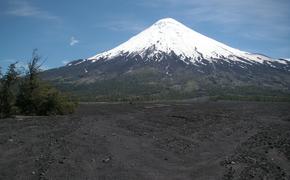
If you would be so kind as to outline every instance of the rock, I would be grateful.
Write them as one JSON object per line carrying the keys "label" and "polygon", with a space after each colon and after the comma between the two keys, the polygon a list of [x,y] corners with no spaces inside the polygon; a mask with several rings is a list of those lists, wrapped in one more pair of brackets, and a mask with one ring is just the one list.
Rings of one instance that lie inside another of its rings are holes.
{"label": "rock", "polygon": [[110,161],[111,159],[111,157],[110,156],[105,158],[101,161],[104,163],[106,163]]}
{"label": "rock", "polygon": [[58,163],[60,164],[64,164],[64,161],[63,160],[59,160]]}

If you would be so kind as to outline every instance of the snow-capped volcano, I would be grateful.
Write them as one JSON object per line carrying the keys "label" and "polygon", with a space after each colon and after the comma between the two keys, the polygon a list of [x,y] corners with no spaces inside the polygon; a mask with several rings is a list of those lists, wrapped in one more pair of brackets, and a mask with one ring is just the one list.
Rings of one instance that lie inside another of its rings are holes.
{"label": "snow-capped volcano", "polygon": [[171,18],[166,18],[158,21],[148,28],[117,47],[89,58],[76,60],[69,63],[66,66],[50,70],[42,74],[43,78],[53,82],[80,95],[80,97],[91,98],[97,97],[101,99],[127,97],[140,99],[147,98],[151,99],[168,97],[173,98],[184,97],[189,98],[197,96],[212,95],[218,95],[226,93],[242,95],[268,95],[274,92],[290,93],[290,62],[286,59],[274,59],[261,54],[254,54],[236,49],[212,39],[192,30],[184,25]]}
{"label": "snow-capped volcano", "polygon": [[[144,59],[149,59],[157,55],[156,61],[160,61],[162,58],[157,54],[169,54],[173,52],[176,55],[182,60],[187,63],[191,63],[193,64],[201,60],[215,61],[219,59],[247,62],[248,61],[255,63],[262,63],[266,61],[273,61],[273,59],[263,55],[257,54],[253,54],[236,49],[214,40],[194,31],[177,21],[171,18],[166,18],[158,21],[151,26],[122,44],[113,49],[89,58],[88,59],[94,61],[101,59],[109,60],[121,55],[131,56],[134,55],[140,55]],[[286,63],[280,60],[279,63]]]}

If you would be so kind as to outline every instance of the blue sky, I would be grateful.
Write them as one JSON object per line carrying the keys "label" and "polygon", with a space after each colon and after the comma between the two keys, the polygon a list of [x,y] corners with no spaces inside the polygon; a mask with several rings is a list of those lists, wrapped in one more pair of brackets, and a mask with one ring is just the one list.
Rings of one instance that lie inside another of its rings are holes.
{"label": "blue sky", "polygon": [[39,48],[38,52],[43,58],[45,68],[51,68],[61,66],[65,63],[76,59],[89,57],[114,47],[141,31],[152,24],[159,19],[167,17],[173,18],[183,23],[189,27],[203,34],[233,47],[250,52],[256,52],[279,58],[290,58],[290,0],[284,0],[196,0],[86,0],[82,1],[78,0],[51,0],[47,1],[43,0],[0,0],[0,66],[5,68],[10,62],[19,61],[20,65],[28,61],[34,48]]}

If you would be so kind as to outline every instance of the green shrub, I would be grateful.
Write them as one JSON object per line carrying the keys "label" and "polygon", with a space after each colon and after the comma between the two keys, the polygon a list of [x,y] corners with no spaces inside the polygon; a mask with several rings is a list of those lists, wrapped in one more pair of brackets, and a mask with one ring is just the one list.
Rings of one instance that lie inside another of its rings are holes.
{"label": "green shrub", "polygon": [[16,63],[10,65],[6,73],[3,77],[1,75],[0,84],[0,118],[4,118],[8,117],[12,115],[14,111],[15,94],[13,92],[12,88],[14,85],[16,81],[18,74],[18,73],[16,70]]}
{"label": "green shrub", "polygon": [[21,113],[28,115],[55,115],[59,114],[62,115],[72,113],[76,107],[77,103],[70,99],[69,96],[62,93],[48,84],[39,81],[37,86],[33,88],[33,89],[29,87],[29,83],[25,82],[20,86],[19,93],[17,97],[17,107],[20,109]]}
{"label": "green shrub", "polygon": [[24,77],[22,82],[19,87],[19,91],[16,102],[16,105],[19,109],[21,113],[28,115],[54,115],[61,114],[61,115],[65,114],[72,113],[76,107],[77,104],[73,101],[67,95],[63,94],[53,87],[39,79],[40,66],[39,63],[40,57],[34,52],[31,62],[29,62],[28,66],[28,70],[25,77]]}

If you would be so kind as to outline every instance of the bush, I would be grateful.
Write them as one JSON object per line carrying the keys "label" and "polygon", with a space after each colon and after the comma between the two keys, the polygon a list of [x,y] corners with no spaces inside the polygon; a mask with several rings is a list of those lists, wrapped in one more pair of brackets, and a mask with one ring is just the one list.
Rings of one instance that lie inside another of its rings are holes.
{"label": "bush", "polygon": [[62,114],[60,115],[71,113],[73,112],[77,104],[71,100],[68,96],[61,93],[57,90],[48,84],[44,82],[39,79],[40,66],[39,64],[40,58],[34,50],[33,56],[31,61],[28,65],[28,70],[22,82],[19,87],[19,91],[16,102],[16,105],[23,114],[30,115],[51,115]]}
{"label": "bush", "polygon": [[12,88],[16,81],[17,77],[19,73],[16,70],[16,63],[10,65],[5,75],[4,74],[3,78],[1,74],[0,87],[0,118],[5,118],[10,116],[13,114],[15,99],[15,95],[13,92]]}
{"label": "bush", "polygon": [[43,82],[39,82],[39,84],[36,88],[32,89],[30,89],[28,84],[27,83],[23,83],[20,88],[20,92],[17,99],[17,105],[23,114],[30,115],[47,115],[68,114],[73,112],[77,104],[66,95],[61,93],[57,90],[51,86]]}

